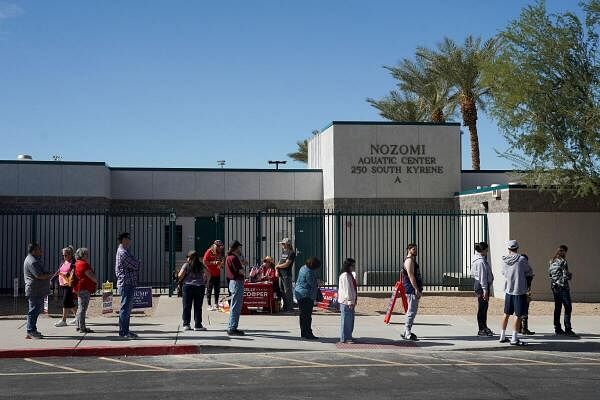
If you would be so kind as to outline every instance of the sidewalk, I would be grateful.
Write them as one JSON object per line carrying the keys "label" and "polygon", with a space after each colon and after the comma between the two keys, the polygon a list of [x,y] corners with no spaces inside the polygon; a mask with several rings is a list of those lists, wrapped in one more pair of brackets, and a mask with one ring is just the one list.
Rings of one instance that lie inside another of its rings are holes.
{"label": "sidewalk", "polygon": [[[229,337],[226,333],[228,314],[203,310],[203,324],[209,330],[201,332],[181,330],[181,299],[176,297],[170,298],[165,296],[160,299],[158,308],[152,317],[132,318],[132,330],[140,335],[139,339],[126,341],[118,338],[117,317],[98,317],[88,319],[88,326],[96,332],[89,334],[78,334],[73,326],[57,328],[53,326],[57,319],[40,316],[38,328],[46,338],[41,340],[25,339],[25,319],[0,319],[0,358],[8,357],[147,355],[197,353],[303,350],[327,351],[361,349],[420,350],[487,350],[508,347],[498,343],[498,338],[480,338],[474,335],[477,330],[475,316],[418,315],[412,331],[421,338],[419,342],[409,342],[399,339],[403,328],[404,315],[392,315],[391,325],[384,325],[382,316],[364,316],[356,318],[355,335],[359,342],[353,345],[339,345],[339,314],[317,315],[313,316],[313,332],[321,339],[317,341],[300,340],[298,319],[297,315],[241,315],[240,328],[247,333],[242,337]],[[578,339],[553,336],[552,316],[530,316],[530,328],[539,333],[526,339],[531,343],[530,349],[541,348],[548,350],[575,351],[598,351],[600,347],[600,321],[598,317],[586,316],[573,316],[574,329],[582,336]],[[489,316],[489,326],[498,333],[499,316]]]}

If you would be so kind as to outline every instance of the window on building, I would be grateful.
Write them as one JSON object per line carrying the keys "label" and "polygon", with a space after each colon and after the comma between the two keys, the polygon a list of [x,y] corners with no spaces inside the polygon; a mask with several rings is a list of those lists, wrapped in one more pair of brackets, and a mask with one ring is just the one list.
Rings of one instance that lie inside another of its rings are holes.
{"label": "window on building", "polygon": [[[182,225],[176,225],[175,236],[175,251],[178,252],[182,252]],[[169,251],[170,229],[170,225],[165,225],[165,240],[164,244],[165,252]]]}

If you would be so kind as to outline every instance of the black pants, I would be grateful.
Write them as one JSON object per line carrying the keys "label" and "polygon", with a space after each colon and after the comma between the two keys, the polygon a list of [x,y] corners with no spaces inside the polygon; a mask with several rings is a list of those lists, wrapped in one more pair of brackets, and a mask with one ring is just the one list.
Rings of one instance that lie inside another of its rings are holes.
{"label": "black pants", "polygon": [[489,300],[485,300],[484,301],[483,294],[477,296],[478,302],[478,309],[477,316],[478,326],[480,331],[486,329],[487,327],[487,316],[489,304]]}
{"label": "black pants", "polygon": [[561,326],[560,319],[562,307],[564,306],[564,321],[565,331],[572,331],[571,321],[572,305],[569,287],[554,287],[553,290],[555,307],[554,310],[554,323],[555,331],[561,331]]}
{"label": "black pants", "polygon": [[194,314],[195,328],[199,328],[202,327],[202,305],[206,289],[205,285],[200,286],[194,285],[183,285],[183,314],[182,316],[183,326],[190,326],[192,303],[194,308]]}
{"label": "black pants", "polygon": [[216,306],[218,306],[218,302],[220,291],[220,276],[215,276],[217,277],[211,277],[208,284],[207,295],[207,300],[209,307],[211,304],[211,296],[214,290],[215,307]]}
{"label": "black pants", "polygon": [[314,302],[311,298],[304,298],[298,299],[299,311],[300,309],[299,319],[301,334],[302,337],[309,337],[313,336],[312,327],[311,329],[312,321],[312,313]]}

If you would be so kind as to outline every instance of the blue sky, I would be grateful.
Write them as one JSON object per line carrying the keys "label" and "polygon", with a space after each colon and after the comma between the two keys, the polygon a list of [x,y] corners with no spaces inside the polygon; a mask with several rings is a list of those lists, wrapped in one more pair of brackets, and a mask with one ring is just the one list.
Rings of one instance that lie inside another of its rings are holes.
{"label": "blue sky", "polygon": [[[49,160],[53,154],[61,154],[66,161],[106,161],[110,166],[216,167],[216,160],[225,159],[229,168],[268,168],[267,159],[287,159],[286,154],[296,149],[295,143],[334,120],[383,120],[364,99],[381,97],[394,87],[394,82],[381,65],[395,65],[401,58],[413,56],[416,46],[434,47],[445,35],[460,41],[469,33],[487,38],[502,29],[529,1],[472,0],[374,1],[338,0],[266,1],[186,1],[172,0],[36,1],[0,0],[0,159],[12,159],[25,152],[40,160]],[[479,124],[482,169],[512,168],[509,162],[497,157],[494,148],[502,150],[505,144],[494,122],[481,114]],[[549,10],[577,9],[577,1],[547,1]],[[470,168],[468,137],[463,134],[463,168]],[[304,165],[288,161],[287,169]]]}

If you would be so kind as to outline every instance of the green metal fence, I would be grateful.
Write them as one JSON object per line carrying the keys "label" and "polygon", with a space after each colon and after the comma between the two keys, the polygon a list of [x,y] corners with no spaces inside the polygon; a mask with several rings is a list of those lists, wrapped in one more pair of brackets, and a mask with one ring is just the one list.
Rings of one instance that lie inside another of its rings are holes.
{"label": "green metal fence", "polygon": [[[471,212],[401,212],[355,213],[327,211],[294,211],[267,212],[232,211],[215,216],[214,238],[224,238],[227,243],[235,239],[243,243],[244,255],[252,265],[268,254],[278,259],[280,252],[279,241],[285,237],[291,238],[298,256],[294,276],[307,257],[316,256],[322,260],[321,279],[328,285],[337,285],[337,278],[343,259],[350,257],[357,261],[357,282],[363,289],[388,290],[397,280],[404,260],[406,244],[417,243],[419,253],[418,260],[421,266],[424,282],[428,290],[452,290],[468,288],[470,283],[470,266],[474,242],[487,241],[487,215]],[[196,231],[196,237],[207,233]]]}
{"label": "green metal fence", "polygon": [[[90,250],[90,262],[100,282],[108,281],[116,283],[114,269],[118,234],[125,231],[130,232],[132,239],[131,252],[142,261],[143,266],[140,271],[140,286],[150,286],[161,293],[171,289],[170,275],[175,263],[174,235],[175,229],[169,229],[175,225],[174,214],[169,211],[161,212],[68,211],[40,212],[30,212],[2,210],[0,214],[0,291],[5,293],[14,291],[15,277],[21,294],[24,283],[22,265],[27,252],[27,245],[31,242],[38,242],[43,250],[43,264],[50,271],[56,271],[61,261],[61,249],[67,246],[86,247]],[[166,232],[173,232],[168,237]]]}

